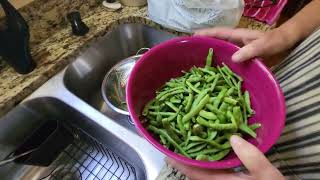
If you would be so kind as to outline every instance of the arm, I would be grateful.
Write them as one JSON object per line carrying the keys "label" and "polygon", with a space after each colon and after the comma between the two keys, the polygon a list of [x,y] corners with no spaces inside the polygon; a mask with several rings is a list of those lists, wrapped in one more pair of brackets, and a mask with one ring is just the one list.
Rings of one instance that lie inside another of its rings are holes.
{"label": "arm", "polygon": [[309,36],[309,35],[320,27],[320,0],[313,0],[308,4],[299,12],[293,17],[279,27],[278,28],[279,31],[285,33],[290,46],[292,47],[296,43],[304,39]]}
{"label": "arm", "polygon": [[295,44],[304,39],[311,34],[315,30],[320,27],[320,0],[313,0],[307,5],[299,12],[293,17],[285,23],[279,27],[265,33],[260,31],[245,29],[235,29],[219,27],[220,28],[212,28],[200,30],[194,33],[198,35],[210,36],[234,42],[243,46],[240,50],[233,55],[232,59],[236,62],[241,62],[252,58],[258,56],[268,59],[272,56],[280,53],[292,48]]}

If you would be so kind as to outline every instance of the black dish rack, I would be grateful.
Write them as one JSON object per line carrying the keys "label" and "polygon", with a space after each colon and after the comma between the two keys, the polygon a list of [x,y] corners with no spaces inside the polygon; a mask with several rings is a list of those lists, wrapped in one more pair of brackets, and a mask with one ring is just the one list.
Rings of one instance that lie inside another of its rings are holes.
{"label": "black dish rack", "polygon": [[51,171],[46,173],[48,174],[41,177],[42,180],[136,180],[136,173],[134,167],[125,160],[115,153],[91,137],[80,130],[73,131],[74,141],[66,148],[62,152],[57,158],[50,166]]}

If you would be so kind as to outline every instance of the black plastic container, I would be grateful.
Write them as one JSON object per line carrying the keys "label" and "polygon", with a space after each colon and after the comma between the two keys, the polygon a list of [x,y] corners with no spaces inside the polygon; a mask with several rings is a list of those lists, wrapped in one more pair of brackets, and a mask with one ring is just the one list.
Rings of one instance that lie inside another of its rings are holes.
{"label": "black plastic container", "polygon": [[16,163],[20,163],[24,164],[42,166],[47,166],[51,164],[59,155],[73,140],[73,136],[63,124],[58,121],[52,120],[48,120],[38,128],[34,132],[31,136],[26,139],[22,145],[18,147],[18,148],[13,154],[13,156],[18,155],[31,150],[36,149],[29,154],[14,160]]}

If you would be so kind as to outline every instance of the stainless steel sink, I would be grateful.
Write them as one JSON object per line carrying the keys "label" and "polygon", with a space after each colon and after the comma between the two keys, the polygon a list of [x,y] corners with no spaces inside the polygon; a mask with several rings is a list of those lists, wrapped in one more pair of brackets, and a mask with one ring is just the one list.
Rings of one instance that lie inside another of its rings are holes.
{"label": "stainless steel sink", "polygon": [[136,54],[138,50],[145,47],[149,48],[161,42],[169,39],[175,37],[174,35],[163,31],[159,31],[147,26],[139,24],[126,24],[120,26],[108,34],[106,36],[91,44],[89,49],[82,53],[67,69],[64,75],[64,82],[67,89],[86,102],[118,123],[133,131],[136,131],[132,123],[127,123],[131,121],[128,116],[120,114],[114,111],[104,103],[101,93],[101,85],[105,75],[114,64],[128,57]]}
{"label": "stainless steel sink", "polygon": [[[73,141],[49,167],[23,165],[15,163],[9,164],[0,169],[0,175],[1,179],[27,179],[31,177],[35,179],[43,179],[51,177],[47,179],[58,179],[67,176],[71,179],[75,178],[82,179],[146,179],[145,172],[145,166],[137,151],[127,142],[108,131],[98,124],[93,122],[87,117],[61,101],[54,98],[37,98],[21,104],[2,119],[0,123],[1,135],[1,144],[0,146],[2,159],[11,153],[33,130],[38,124],[47,121],[58,120],[71,126],[71,130],[74,137]],[[123,132],[118,132],[125,136],[131,136]],[[128,138],[129,140],[139,142],[140,140]],[[15,128],[10,130],[5,127]],[[112,123],[107,126],[111,127]]]}
{"label": "stainless steel sink", "polygon": [[34,166],[11,163],[0,167],[0,179],[136,179],[140,180],[149,179],[154,180],[164,164],[164,155],[156,149],[143,138],[137,134],[134,127],[127,116],[118,114],[110,109],[103,101],[100,90],[101,85],[104,75],[116,62],[136,53],[141,47],[151,47],[162,41],[175,37],[174,35],[139,24],[124,24],[90,44],[68,67],[49,80],[14,109],[0,119],[0,160],[7,158],[38,124],[45,120],[55,119],[71,126],[69,130],[73,135],[74,139],[72,143],[62,151],[58,158],[47,167]]}

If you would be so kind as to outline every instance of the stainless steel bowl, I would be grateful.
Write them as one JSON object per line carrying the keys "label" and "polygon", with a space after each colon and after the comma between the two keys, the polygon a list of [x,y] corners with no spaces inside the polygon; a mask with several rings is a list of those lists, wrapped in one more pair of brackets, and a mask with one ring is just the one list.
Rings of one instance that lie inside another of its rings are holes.
{"label": "stainless steel bowl", "polygon": [[104,78],[101,88],[102,96],[105,102],[115,111],[122,114],[129,115],[129,113],[127,109],[126,98],[126,87],[128,78],[137,60],[143,55],[139,53],[149,50],[149,48],[143,48],[138,51],[136,55],[127,58],[121,61],[111,68]]}

